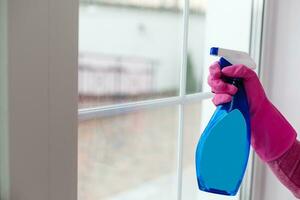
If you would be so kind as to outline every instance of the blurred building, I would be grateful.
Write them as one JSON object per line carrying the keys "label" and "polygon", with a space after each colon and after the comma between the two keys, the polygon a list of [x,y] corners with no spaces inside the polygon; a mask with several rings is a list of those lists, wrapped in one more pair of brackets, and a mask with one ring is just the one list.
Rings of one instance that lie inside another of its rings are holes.
{"label": "blurred building", "polygon": [[79,72],[78,76],[79,82],[79,98],[82,103],[87,102],[91,102],[104,101],[101,97],[122,98],[139,95],[140,96],[145,95],[145,96],[153,92],[153,67],[154,62],[150,60],[136,58],[104,56],[100,54],[84,52],[79,53]]}

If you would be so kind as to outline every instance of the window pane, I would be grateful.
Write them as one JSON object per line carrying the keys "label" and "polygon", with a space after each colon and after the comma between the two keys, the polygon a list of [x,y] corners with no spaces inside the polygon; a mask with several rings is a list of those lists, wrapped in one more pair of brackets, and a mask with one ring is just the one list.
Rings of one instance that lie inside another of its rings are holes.
{"label": "window pane", "polygon": [[[208,57],[208,52],[204,51],[206,24],[206,14],[207,0],[190,0],[190,12],[189,19],[188,42],[187,62],[186,87],[186,93],[189,94],[203,91],[202,90],[203,78],[204,56]],[[195,7],[198,8],[199,9],[195,9]]]}
{"label": "window pane", "polygon": [[229,197],[229,196],[210,194],[212,193],[203,192],[199,190],[196,177],[195,162],[195,150],[199,139],[203,129],[204,129],[214,110],[215,109],[210,100],[205,100],[200,103],[196,103],[190,104],[185,106],[185,110],[184,117],[185,117],[184,124],[184,140],[183,151],[183,172],[182,199],[185,200],[237,200],[239,199],[239,195]]}
{"label": "window pane", "polygon": [[190,4],[201,4],[204,9],[196,11],[191,6],[190,11],[188,37],[187,68],[187,75],[186,90],[187,94],[204,91],[210,91],[210,89],[206,83],[209,65],[218,59],[218,58],[210,56],[209,53],[211,47],[219,47],[243,51],[248,52],[250,47],[251,27],[251,16],[252,0],[228,0],[224,1],[220,0],[190,0]]}
{"label": "window pane", "polygon": [[181,59],[182,37],[182,4],[178,0],[166,1],[162,0],[156,1],[145,1],[118,0],[113,1],[103,0],[96,0],[92,1],[86,0],[81,2],[80,7],[79,30],[79,108],[83,108],[137,100],[150,99],[162,97],[173,96],[178,94]]}
{"label": "window pane", "polygon": [[142,200],[151,200],[155,199],[164,200],[171,200],[176,199],[177,189],[176,163],[177,159],[177,134],[178,112],[177,107],[164,108],[147,111],[141,111],[129,114],[86,121],[79,123],[78,178],[78,190],[79,200],[131,200],[135,199]]}

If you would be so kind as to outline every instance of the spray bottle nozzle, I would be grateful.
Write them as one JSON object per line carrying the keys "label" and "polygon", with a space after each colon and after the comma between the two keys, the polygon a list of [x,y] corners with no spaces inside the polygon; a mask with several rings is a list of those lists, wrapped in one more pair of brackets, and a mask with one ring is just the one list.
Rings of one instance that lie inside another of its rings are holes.
{"label": "spray bottle nozzle", "polygon": [[252,69],[254,69],[256,68],[256,64],[254,60],[251,58],[249,54],[245,52],[232,50],[221,48],[216,47],[212,47],[210,50],[210,55],[222,57],[232,64],[242,64]]}

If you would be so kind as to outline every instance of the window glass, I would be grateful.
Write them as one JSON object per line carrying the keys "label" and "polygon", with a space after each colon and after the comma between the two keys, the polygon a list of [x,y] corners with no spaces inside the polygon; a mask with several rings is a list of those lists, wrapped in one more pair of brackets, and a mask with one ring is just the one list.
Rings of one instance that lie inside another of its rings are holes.
{"label": "window glass", "polygon": [[[139,107],[134,107],[136,101],[172,97],[179,98],[181,63],[186,58],[186,76],[185,89],[187,94],[193,94],[211,90],[206,83],[209,64],[218,59],[209,55],[210,48],[214,46],[239,50],[248,51],[249,46],[251,15],[251,0],[190,0],[188,30],[188,40],[184,42],[183,33],[183,10],[184,0],[81,0],[80,7],[79,30],[79,96],[78,107],[87,109],[91,115],[83,118],[79,123],[78,170],[78,194],[79,200],[92,200],[96,199],[111,200],[151,200],[155,199],[164,200],[173,200],[178,198],[178,185],[182,187],[182,200],[223,200],[227,199],[236,200],[240,196],[228,197],[200,192],[197,186],[194,159],[196,145],[202,132],[215,108],[210,100],[199,99],[197,103],[188,103],[185,97],[182,98],[182,105],[156,105],[160,108],[150,108],[141,111]],[[183,150],[182,182],[178,184],[177,159]],[[182,113],[184,122],[183,141],[178,141],[179,126],[179,117]],[[126,109],[127,114],[116,112],[116,108],[125,108],[116,104],[132,102]],[[183,43],[187,41],[187,52],[182,52]],[[178,149],[177,144],[183,142],[183,149]],[[184,106],[184,113],[177,107]],[[101,111],[102,106],[110,105]],[[93,113],[96,109],[98,114]]]}
{"label": "window glass", "polygon": [[163,200],[176,199],[177,189],[177,178],[176,174],[177,158],[177,146],[178,112],[177,106],[167,108],[157,109],[149,111],[142,111],[111,117],[105,117],[93,120],[79,122],[78,170],[78,200],[129,200],[133,199],[144,200],[149,200],[158,199]]}
{"label": "window glass", "polygon": [[204,58],[208,56],[208,52],[205,51],[205,33],[206,31],[205,26],[206,22],[207,0],[194,0],[190,2],[189,16],[188,33],[188,41],[187,58],[186,89],[186,93],[189,94],[199,92],[201,92],[203,87],[203,76]]}
{"label": "window glass", "polygon": [[79,108],[85,108],[132,101],[165,97],[173,96],[178,94],[182,50],[182,2],[174,0],[144,1],[121,0],[117,1],[97,0],[92,1],[82,1],[80,5],[79,34]]}

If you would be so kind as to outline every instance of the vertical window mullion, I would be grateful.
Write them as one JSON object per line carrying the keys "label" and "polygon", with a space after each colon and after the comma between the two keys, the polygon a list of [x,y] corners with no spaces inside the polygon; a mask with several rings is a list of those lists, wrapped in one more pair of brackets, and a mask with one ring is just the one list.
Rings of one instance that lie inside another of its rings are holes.
{"label": "vertical window mullion", "polygon": [[[252,0],[251,18],[250,31],[250,41],[249,52],[251,56],[255,60],[258,65],[257,72],[261,80],[263,80],[263,72],[260,67],[261,59],[262,44],[263,24],[264,17],[265,1],[263,0]],[[243,184],[241,185],[240,194],[240,200],[251,200],[252,198],[252,194],[253,178],[255,171],[255,161],[256,156],[253,151],[252,149],[250,152],[247,169],[246,173],[244,176]]]}
{"label": "vertical window mullion", "polygon": [[[187,55],[188,39],[188,35],[189,13],[189,0],[184,0],[183,19],[183,28],[182,49],[182,57],[180,73],[180,92],[179,90],[180,97],[184,99],[186,94],[186,82],[187,60]],[[183,142],[184,120],[184,101],[181,101],[183,102],[179,104],[178,131],[178,147],[177,174],[178,178],[177,181],[177,200],[181,200],[182,198],[182,180],[183,150]]]}

